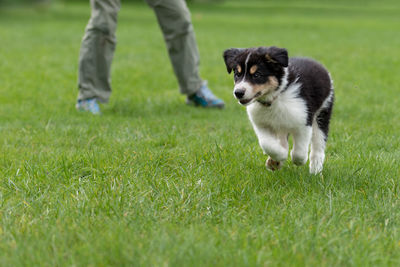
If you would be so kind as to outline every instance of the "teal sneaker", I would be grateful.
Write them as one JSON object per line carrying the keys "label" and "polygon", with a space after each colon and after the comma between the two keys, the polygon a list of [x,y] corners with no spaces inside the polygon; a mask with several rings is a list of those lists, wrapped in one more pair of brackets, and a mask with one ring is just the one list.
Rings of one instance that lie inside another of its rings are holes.
{"label": "teal sneaker", "polygon": [[92,98],[93,99],[79,100],[77,101],[76,105],[76,109],[79,111],[84,111],[89,112],[95,115],[100,115],[101,113],[100,108],[98,104],[96,99]]}
{"label": "teal sneaker", "polygon": [[220,108],[220,109],[224,108],[224,102],[220,99],[215,96],[208,87],[206,82],[204,82],[200,89],[195,93],[194,94],[187,97],[186,103],[190,105],[199,106],[207,108]]}

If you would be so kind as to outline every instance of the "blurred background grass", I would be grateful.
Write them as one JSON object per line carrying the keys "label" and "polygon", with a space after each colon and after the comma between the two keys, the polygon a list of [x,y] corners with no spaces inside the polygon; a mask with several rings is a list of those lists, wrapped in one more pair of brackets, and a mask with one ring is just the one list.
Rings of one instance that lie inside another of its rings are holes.
{"label": "blurred background grass", "polygon": [[[70,2],[68,3],[75,2],[89,2],[89,0],[0,0],[0,4],[9,5],[25,5],[46,4],[50,4],[58,2],[64,2],[62,3]],[[216,2],[221,2],[225,0],[187,0],[187,2],[199,2],[197,3],[205,2],[209,3]],[[142,2],[145,0],[124,0],[121,2],[126,3],[133,3]]]}
{"label": "blurred background grass", "polygon": [[[195,109],[185,105],[172,72],[162,36],[153,13],[142,1],[126,5],[121,10],[117,34],[119,42],[113,65],[113,94],[109,104],[103,106],[101,118],[75,112],[77,63],[81,38],[90,15],[89,1],[20,2],[15,0],[3,0],[0,14],[0,266],[169,266],[400,266],[400,196],[399,84],[400,6],[396,1],[227,1],[221,2],[196,0],[190,5],[202,61],[201,72],[212,88],[227,104],[224,111]],[[288,48],[290,55],[314,57],[326,65],[335,80],[336,100],[323,177],[308,176],[307,166],[297,167],[289,162],[280,173],[265,172],[265,160],[244,110],[232,97],[232,78],[226,72],[221,53],[227,47],[242,47],[271,44]]]}

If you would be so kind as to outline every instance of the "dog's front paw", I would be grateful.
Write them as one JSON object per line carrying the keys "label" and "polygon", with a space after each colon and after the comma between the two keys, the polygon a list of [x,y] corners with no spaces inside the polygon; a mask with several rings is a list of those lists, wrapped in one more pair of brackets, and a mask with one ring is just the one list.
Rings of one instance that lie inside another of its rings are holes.
{"label": "dog's front paw", "polygon": [[308,154],[304,154],[294,153],[293,149],[290,153],[292,161],[294,164],[300,166],[306,164],[307,160],[308,160],[307,155]]}
{"label": "dog's front paw", "polygon": [[269,157],[266,161],[266,165],[267,169],[272,170],[270,171],[275,171],[280,169],[282,167],[283,163],[279,161],[276,161]]}

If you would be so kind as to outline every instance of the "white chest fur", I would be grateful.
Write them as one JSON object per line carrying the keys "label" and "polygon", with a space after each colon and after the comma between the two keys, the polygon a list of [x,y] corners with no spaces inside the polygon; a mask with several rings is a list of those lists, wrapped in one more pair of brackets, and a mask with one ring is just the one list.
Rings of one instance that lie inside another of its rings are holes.
{"label": "white chest fur", "polygon": [[255,102],[247,106],[247,113],[253,125],[258,128],[271,128],[277,131],[285,131],[289,132],[294,129],[306,125],[307,115],[307,107],[305,101],[299,97],[299,90],[302,84],[294,83],[289,86],[286,90],[279,95],[269,108],[257,102]]}

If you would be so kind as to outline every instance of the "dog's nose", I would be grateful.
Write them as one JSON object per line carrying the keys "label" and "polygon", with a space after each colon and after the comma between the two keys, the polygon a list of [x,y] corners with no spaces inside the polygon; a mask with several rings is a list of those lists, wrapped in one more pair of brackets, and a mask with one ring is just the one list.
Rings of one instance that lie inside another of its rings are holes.
{"label": "dog's nose", "polygon": [[243,97],[245,93],[245,90],[241,89],[238,89],[234,91],[234,95],[237,96],[235,97],[239,99]]}

